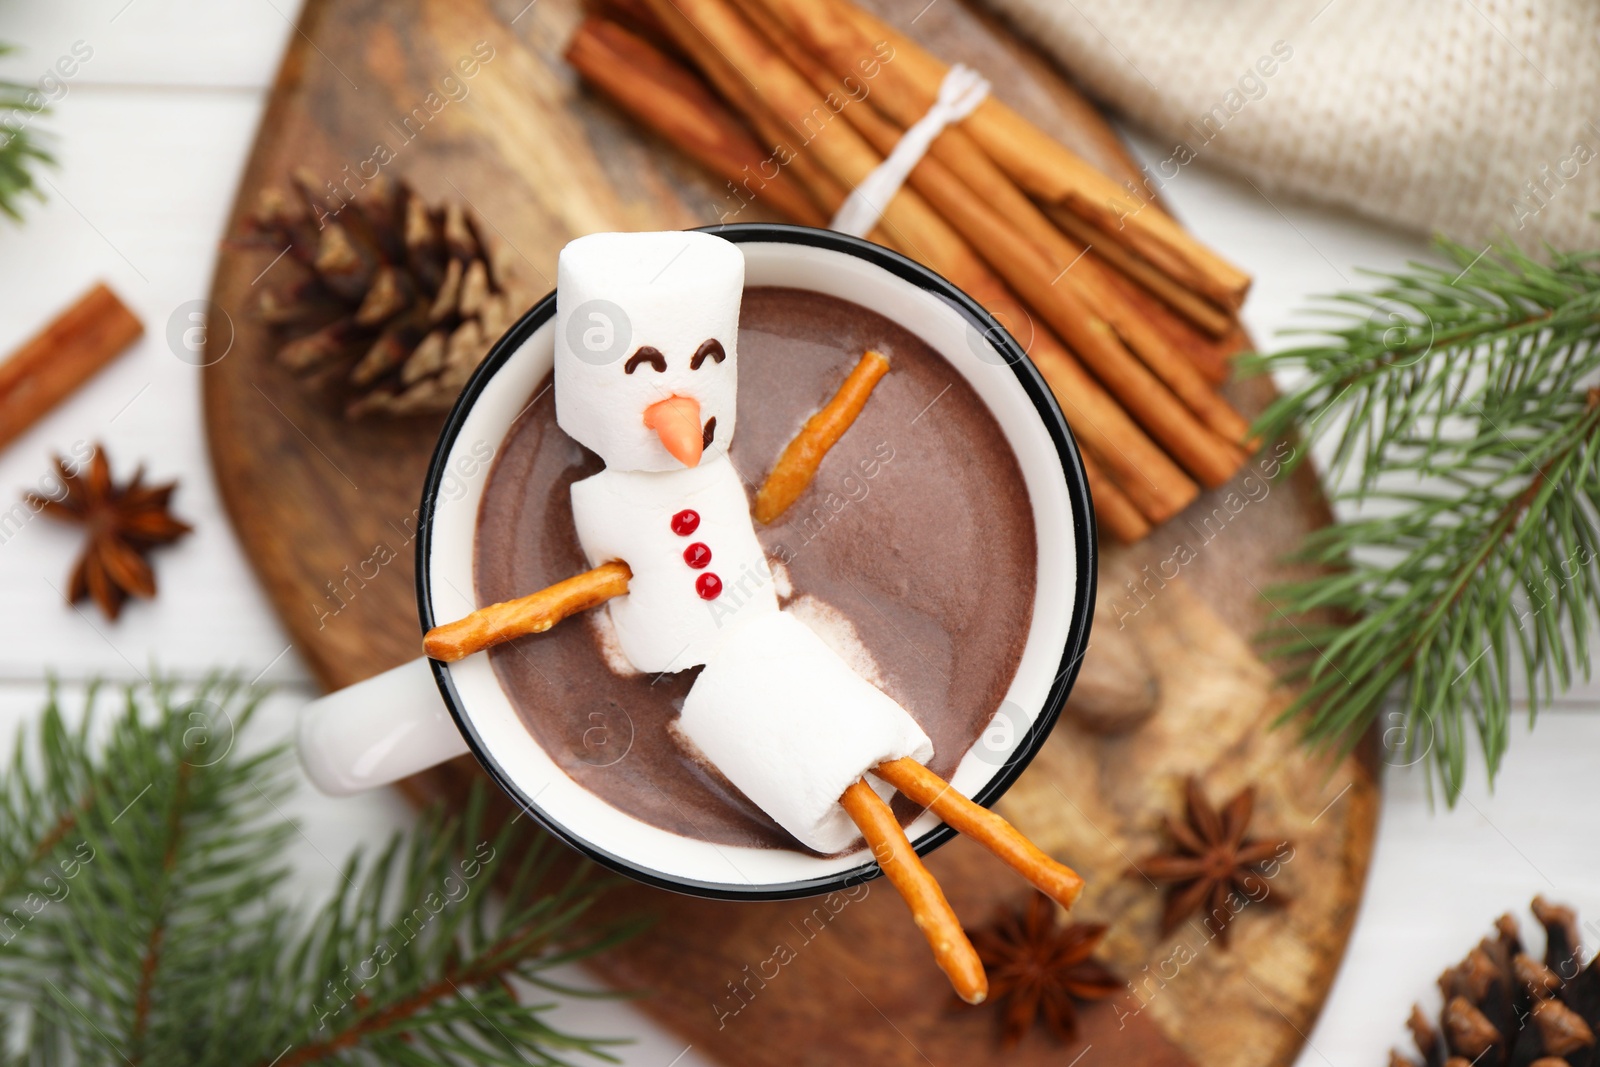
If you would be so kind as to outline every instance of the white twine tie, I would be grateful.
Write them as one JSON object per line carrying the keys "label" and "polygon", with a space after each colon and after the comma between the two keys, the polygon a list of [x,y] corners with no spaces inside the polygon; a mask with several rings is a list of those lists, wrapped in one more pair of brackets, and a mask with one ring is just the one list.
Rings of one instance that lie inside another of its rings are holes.
{"label": "white twine tie", "polygon": [[926,114],[905,132],[890,154],[851,192],[830,223],[831,229],[862,238],[877,225],[884,211],[938,136],[946,127],[967,118],[988,95],[991,85],[974,69],[958,63],[950,68],[941,83],[937,98]]}

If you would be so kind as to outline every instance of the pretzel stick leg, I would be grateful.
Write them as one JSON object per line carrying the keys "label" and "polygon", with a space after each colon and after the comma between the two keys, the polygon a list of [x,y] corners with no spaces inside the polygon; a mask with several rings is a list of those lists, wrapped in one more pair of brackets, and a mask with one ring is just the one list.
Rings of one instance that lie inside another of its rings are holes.
{"label": "pretzel stick leg", "polygon": [[867,350],[836,393],[822,409],[809,418],[798,435],[790,442],[757,494],[755,506],[755,518],[764,525],[773,522],[798,498],[812,481],[823,458],[856,419],[877,383],[889,370],[889,360],[879,352]]}
{"label": "pretzel stick leg", "polygon": [[952,828],[976,841],[1046,894],[1069,909],[1080,895],[1085,883],[1076,872],[1048,856],[1000,816],[967,798],[939,777],[912,759],[904,758],[885,762],[874,769],[876,773],[917,804],[929,809]]}
{"label": "pretzel stick leg", "polygon": [[956,993],[968,1004],[979,1004],[986,998],[988,986],[982,963],[939,886],[918,857],[888,805],[863,781],[858,780],[840,797],[840,802],[862,833],[884,873],[911,910],[914,921],[932,948],[936,962],[948,977]]}
{"label": "pretzel stick leg", "polygon": [[615,560],[526,596],[482,608],[457,621],[434,627],[424,637],[424,650],[428,657],[444,662],[455,662],[472,654],[524,635],[544,632],[565,618],[627,592],[631,571],[626,563]]}

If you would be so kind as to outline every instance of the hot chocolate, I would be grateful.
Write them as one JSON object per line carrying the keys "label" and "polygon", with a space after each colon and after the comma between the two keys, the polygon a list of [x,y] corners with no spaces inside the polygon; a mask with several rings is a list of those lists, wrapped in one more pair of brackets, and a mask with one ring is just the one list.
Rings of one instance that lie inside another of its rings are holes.
{"label": "hot chocolate", "polygon": [[[886,353],[892,367],[851,429],[826,457],[814,483],[774,526],[759,528],[782,602],[913,715],[935,746],[928,768],[947,778],[992,718],[1013,677],[1031,621],[1035,576],[1035,531],[1023,476],[994,418],[958,372],[918,338],[864,307],[812,292],[758,287],[745,292],[739,323],[738,429],[729,455],[752,497],[785,445],[868,348]],[[489,653],[501,684],[534,737],[575,781],[620,810],[664,829],[721,844],[797,848],[796,841],[678,740],[673,725],[699,669],[660,675],[634,674],[616,648],[603,608],[545,633],[507,643]],[[476,595],[481,604],[512,599],[587,569],[571,507],[570,485],[601,470],[601,462],[556,427],[554,399],[547,380],[507,435],[486,485],[476,532]],[[738,596],[742,575],[725,574],[723,596]],[[914,813],[901,799],[903,820]]]}

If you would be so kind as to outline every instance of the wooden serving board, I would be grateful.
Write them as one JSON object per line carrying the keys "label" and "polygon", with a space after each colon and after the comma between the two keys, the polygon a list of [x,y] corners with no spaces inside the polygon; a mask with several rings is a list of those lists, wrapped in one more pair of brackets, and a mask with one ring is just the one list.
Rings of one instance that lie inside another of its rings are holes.
{"label": "wooden serving board", "polygon": [[[1061,1048],[1040,1029],[1003,1056],[1010,1064],[1073,1063],[1087,1045],[1120,1064],[1285,1065],[1297,1054],[1329,989],[1357,909],[1373,838],[1378,796],[1371,753],[1329,764],[1308,758],[1290,732],[1268,729],[1288,699],[1249,641],[1269,614],[1258,590],[1285,574],[1273,561],[1329,516],[1309,473],[1273,486],[1254,465],[1134,549],[1105,548],[1100,571],[1101,627],[1125,627],[1158,673],[1163,697],[1156,717],[1132,736],[1096,740],[1064,721],[999,809],[1047,850],[1074,863],[1090,881],[1076,917],[1111,924],[1103,955],[1130,983],[1128,993],[1084,1010],[1080,1047]],[[600,229],[689,227],[714,220],[724,199],[718,185],[579,86],[559,55],[580,14],[574,0],[308,0],[284,61],[228,226],[233,234],[265,185],[283,185],[296,165],[341,184],[384,145],[387,173],[404,176],[430,198],[463,197],[513,245],[531,282],[548,281],[564,241]],[[273,253],[224,245],[211,295],[237,331],[231,353],[206,371],[204,406],[217,480],[246,552],[306,661],[330,689],[365,678],[419,654],[412,571],[416,508],[437,422],[347,425],[307,398],[267,356],[271,343],[251,309]],[[813,919],[818,901],[740,905],[691,899],[629,884],[607,906],[654,915],[654,930],[598,961],[597,972],[619,987],[648,991],[639,1004],[705,1054],[731,1064],[967,1064],[1000,1058],[994,1009],[958,1009],[894,893],[878,881],[864,898]],[[1212,944],[1198,926],[1159,937],[1160,893],[1126,872],[1131,860],[1158,849],[1162,814],[1179,809],[1183,776],[1198,773],[1218,803],[1244,784],[1258,783],[1257,831],[1294,839],[1295,853],[1274,884],[1294,900],[1286,911],[1248,910],[1234,925],[1231,949]],[[1135,170],[1100,114],[1042,61],[955,1],[877,0],[880,13],[943,56],[979,67],[1007,100],[1112,174]],[[1027,894],[976,847],[958,839],[929,858],[956,911],[974,926]],[[407,783],[412,796],[457,796],[477,771],[469,759]],[[1232,387],[1239,408],[1254,414],[1272,397],[1268,383]],[[479,59],[473,78],[460,77],[459,60]]]}

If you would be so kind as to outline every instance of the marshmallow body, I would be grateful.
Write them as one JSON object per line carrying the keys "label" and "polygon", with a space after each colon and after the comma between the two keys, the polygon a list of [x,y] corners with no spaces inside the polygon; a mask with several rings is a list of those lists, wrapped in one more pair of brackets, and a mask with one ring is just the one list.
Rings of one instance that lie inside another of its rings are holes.
{"label": "marshmallow body", "polygon": [[698,401],[702,431],[710,437],[703,459],[725,454],[736,424],[737,328],[744,281],[744,257],[737,245],[700,231],[651,233],[601,233],[575,239],[559,255],[554,369],[557,422],[566,433],[601,457],[609,469],[621,471],[665,471],[683,468],[644,423],[645,409],[674,395]]}
{"label": "marshmallow body", "polygon": [[[747,797],[805,845],[822,853],[839,853],[862,837],[837,799],[852,784],[882,761],[908,757],[923,763],[933,756],[933,743],[904,708],[855,672],[804,623],[784,610],[743,621],[720,644],[683,703],[678,729]],[[886,800],[894,790],[871,776],[867,781]]]}
{"label": "marshmallow body", "polygon": [[[746,618],[779,610],[771,571],[754,532],[744,485],[724,453],[704,459],[697,467],[658,472],[604,470],[571,486],[572,503],[579,541],[591,565],[622,559],[632,570],[628,593],[608,602],[604,610],[610,613],[619,647],[635,667],[644,672],[677,671],[705,663],[722,639]],[[702,579],[714,575],[721,590],[710,600],[701,595]]]}
{"label": "marshmallow body", "polygon": [[[928,736],[898,703],[859,676],[812,630],[788,612],[776,610],[741,620],[718,646],[686,698],[678,726],[684,736],[746,796],[807,847],[823,853],[840,852],[859,840],[859,832],[838,801],[844,790],[882,761],[908,756],[925,763],[934,751]],[[893,790],[874,776],[867,781],[887,800]]]}

